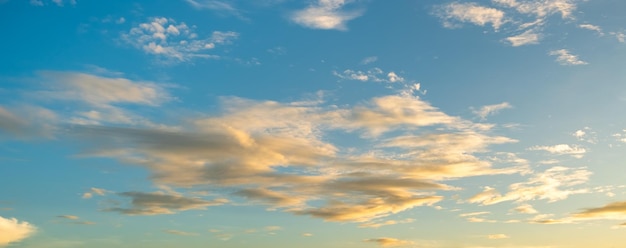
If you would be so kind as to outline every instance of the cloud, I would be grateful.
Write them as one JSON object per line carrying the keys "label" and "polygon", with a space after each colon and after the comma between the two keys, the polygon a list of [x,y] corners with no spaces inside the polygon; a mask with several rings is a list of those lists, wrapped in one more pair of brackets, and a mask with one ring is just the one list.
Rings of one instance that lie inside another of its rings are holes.
{"label": "cloud", "polygon": [[537,44],[539,43],[540,35],[537,31],[533,29],[529,29],[520,34],[515,36],[508,37],[504,40],[506,40],[511,43],[512,46],[515,47],[526,45]]}
{"label": "cloud", "polygon": [[81,101],[89,104],[93,106],[106,106],[114,104],[135,104],[153,106],[157,106],[171,99],[163,87],[157,84],[150,82],[133,81],[125,78],[113,77],[103,77],[90,74],[70,72],[43,71],[38,73],[42,80],[51,85],[47,91],[37,91],[37,95],[43,97],[57,100],[76,101]]}
{"label": "cloud", "polygon": [[265,229],[263,230],[270,232],[282,230],[283,228],[279,226],[267,226],[263,228]]}
{"label": "cloud", "polygon": [[351,2],[350,0],[319,0],[315,3],[302,10],[294,12],[291,16],[292,21],[302,26],[314,29],[324,29],[347,30],[346,23],[351,20],[356,18],[362,15],[362,11],[342,11],[342,8],[347,4]]}
{"label": "cloud", "polygon": [[[72,114],[64,118],[75,124],[98,124],[105,123],[128,124],[136,124],[140,123],[147,124],[147,119],[134,115],[123,109],[121,105],[131,104],[156,107],[173,99],[167,91],[165,85],[146,81],[135,81],[120,77],[108,77],[76,72],[43,71],[38,73],[38,80],[46,85],[45,89],[29,93],[30,97],[47,101],[51,100],[75,103],[76,108]],[[50,117],[54,114],[46,114]]]}
{"label": "cloud", "polygon": [[[454,179],[478,176],[523,173],[528,171],[527,165],[514,162],[512,158],[490,150],[493,145],[517,142],[506,137],[491,134],[492,124],[477,123],[447,114],[408,91],[366,99],[355,104],[339,106],[327,103],[322,97],[302,101],[284,102],[228,97],[220,98],[220,108],[210,114],[189,114],[178,119],[160,120],[168,126],[134,114],[135,104],[147,108],[160,108],[173,98],[162,84],[76,73],[44,73],[44,78],[52,78],[44,89],[31,94],[47,103],[51,99],[77,103],[78,113],[72,109],[60,113],[68,117],[56,124],[64,127],[56,135],[83,144],[79,158],[98,157],[115,159],[122,163],[146,168],[151,181],[170,190],[148,193],[135,191],[113,194],[103,189],[93,188],[83,194],[84,199],[102,194],[112,199],[101,210],[129,215],[147,215],[168,214],[226,204],[262,204],[271,209],[299,215],[308,215],[328,221],[369,223],[363,225],[380,226],[394,223],[378,219],[421,206],[431,206],[445,199],[437,192],[457,189]],[[107,121],[92,118],[76,123],[77,114],[111,108],[135,119],[131,122]],[[199,197],[189,197],[171,190],[175,188],[212,188],[221,190],[213,194],[204,194]],[[338,134],[358,140],[358,146],[342,144],[335,139]],[[88,92],[89,84],[100,92]]]}
{"label": "cloud", "polygon": [[559,145],[549,146],[535,146],[528,148],[528,150],[533,151],[544,151],[548,152],[552,154],[563,155],[570,155],[577,158],[582,158],[586,152],[586,149],[581,147],[575,146],[571,146],[567,144],[557,144]]}
{"label": "cloud", "polygon": [[584,29],[595,31],[600,35],[604,35],[604,34],[601,27],[595,25],[589,24],[581,24],[577,27]]}
{"label": "cloud", "polygon": [[79,217],[78,216],[70,215],[61,215],[56,217],[60,218],[74,220],[79,219]]}
{"label": "cloud", "polygon": [[[55,5],[59,7],[63,7],[66,3],[68,3],[72,5],[76,5],[76,0],[70,0],[66,1],[62,0],[51,0],[50,2],[54,3]],[[49,1],[39,0],[30,0],[29,3],[34,6],[42,6],[47,5],[47,2]]]}
{"label": "cloud", "polygon": [[439,17],[444,20],[444,26],[451,28],[456,26],[452,21],[469,22],[480,26],[484,26],[490,23],[496,32],[506,21],[505,13],[498,9],[480,6],[475,3],[463,3],[455,2],[442,6],[441,7]]}
{"label": "cloud", "polygon": [[15,137],[27,139],[31,138],[44,137],[48,138],[52,137],[57,128],[55,126],[58,120],[58,116],[53,112],[47,109],[35,106],[26,105],[12,108],[6,108],[0,105],[0,134],[5,133]]}
{"label": "cloud", "polygon": [[[298,215],[309,215],[331,221],[347,221],[364,222],[420,206],[430,206],[443,198],[432,194],[432,190],[449,190],[453,187],[432,181],[479,175],[519,173],[521,168],[492,169],[489,162],[481,160],[471,154],[475,152],[487,152],[488,145],[515,142],[507,138],[482,134],[470,123],[443,113],[414,96],[393,95],[373,99],[364,105],[342,109],[321,107],[314,103],[283,103],[235,98],[224,98],[224,113],[194,121],[182,131],[145,128],[86,126],[75,127],[71,132],[81,139],[96,141],[98,151],[91,152],[92,156],[114,156],[125,162],[144,166],[152,172],[151,177],[156,183],[183,187],[204,186],[228,187],[238,196]],[[377,146],[365,148],[363,154],[338,154],[338,147],[319,138],[321,133],[332,131],[356,132],[364,134],[364,140],[373,135],[383,135],[389,130],[410,129],[441,125],[460,130],[458,132],[404,136],[383,139]],[[140,207],[115,209],[120,212],[131,214],[148,214],[171,213],[170,209]],[[298,173],[285,173],[277,168],[285,168]],[[312,206],[309,202],[314,200],[325,203]],[[377,157],[367,154],[376,151],[383,153]],[[388,153],[394,149],[398,154]],[[345,194],[354,196],[346,199]]]}
{"label": "cloud", "polygon": [[163,232],[170,234],[182,236],[196,236],[199,234],[195,233],[187,232],[176,230],[168,229],[170,230],[164,230]]}
{"label": "cloud", "polygon": [[255,201],[261,201],[273,206],[278,206],[282,207],[291,206],[299,206],[303,204],[306,199],[298,196],[282,194],[277,192],[272,191],[267,189],[260,188],[258,189],[243,189],[236,192],[235,191],[235,195],[243,196],[250,200]]}
{"label": "cloud", "polygon": [[368,242],[375,243],[383,247],[392,247],[403,246],[412,245],[415,243],[412,241],[386,237],[382,237],[380,238],[376,238],[368,239],[364,240],[364,242]]}
{"label": "cloud", "polygon": [[128,215],[148,215],[171,214],[177,211],[182,211],[204,209],[210,206],[221,205],[228,202],[226,199],[218,199],[211,201],[204,200],[199,198],[189,198],[177,195],[170,195],[160,192],[149,193],[139,192],[124,192],[117,195],[131,198],[131,208],[125,208],[115,207],[103,209],[106,211],[117,212]]}
{"label": "cloud", "polygon": [[492,213],[491,212],[483,211],[481,212],[474,212],[459,214],[459,217],[467,218],[465,219],[469,222],[476,223],[494,223],[497,221],[493,220],[490,220],[482,217],[483,215],[487,215]]}
{"label": "cloud", "polygon": [[88,199],[92,198],[94,194],[102,196],[104,196],[108,191],[104,189],[98,188],[96,188],[92,187],[89,192],[87,192],[83,193],[82,198],[84,199]]}
{"label": "cloud", "polygon": [[621,43],[625,43],[626,41],[626,34],[625,34],[621,32],[611,32],[610,34],[616,37],[617,40]]}
{"label": "cloud", "polygon": [[495,114],[504,109],[507,109],[512,108],[512,104],[511,106],[508,102],[504,102],[499,104],[489,105],[484,106],[477,110],[472,108],[472,112],[476,115],[482,119],[485,119],[487,116]]}
{"label": "cloud", "polygon": [[595,208],[590,208],[572,215],[573,218],[578,219],[626,219],[626,200],[621,202],[616,202],[610,203],[604,206]]}
{"label": "cloud", "polygon": [[376,62],[378,59],[378,57],[376,56],[369,56],[371,57],[367,57],[363,59],[360,63],[360,64],[364,65]]}
{"label": "cloud", "polygon": [[213,0],[184,0],[194,8],[199,10],[206,9],[215,11],[221,13],[225,13],[241,18],[243,18],[240,11],[231,4],[223,1]]}
{"label": "cloud", "polygon": [[528,204],[523,204],[513,209],[517,212],[527,214],[535,214],[539,212],[535,209],[534,209],[532,205]]}
{"label": "cloud", "polygon": [[302,236],[306,237],[310,237],[315,236],[311,233],[302,233]]}
{"label": "cloud", "polygon": [[200,38],[195,30],[195,26],[189,26],[183,22],[179,23],[170,18],[160,17],[152,17],[148,22],[139,24],[128,32],[121,35],[122,40],[138,49],[155,56],[163,62],[170,63],[175,63],[189,61],[195,58],[219,58],[219,56],[207,53],[219,45],[227,44],[238,38],[239,34],[231,31],[226,32],[214,31],[208,38]]}
{"label": "cloud", "polygon": [[564,65],[584,65],[588,64],[588,63],[579,59],[577,55],[574,55],[569,51],[565,49],[561,49],[559,50],[554,50],[549,52],[548,54],[552,56],[557,56],[556,60],[559,64]]}
{"label": "cloud", "polygon": [[397,220],[390,220],[382,222],[369,222],[363,223],[358,226],[361,228],[377,228],[383,226],[400,224],[411,223],[415,221],[415,219],[409,218],[402,220],[395,221]]}
{"label": "cloud", "polygon": [[511,238],[508,235],[504,234],[490,234],[486,236],[488,240],[489,239],[506,239]]}
{"label": "cloud", "polygon": [[556,14],[560,14],[562,18],[571,18],[572,13],[577,7],[575,3],[576,0],[491,0],[495,3],[500,5],[504,7],[513,8],[520,13],[525,14],[531,14],[541,18],[551,15]]}
{"label": "cloud", "polygon": [[31,236],[36,232],[37,228],[28,222],[20,221],[14,218],[5,218],[0,215],[0,233],[3,235],[0,235],[0,246],[7,246],[12,243],[16,243],[22,240]]}
{"label": "cloud", "polygon": [[495,188],[485,187],[484,191],[475,195],[467,200],[471,203],[479,203],[483,205],[491,205],[506,201],[526,202],[527,201],[543,199],[552,202],[563,200],[574,194],[589,193],[588,189],[570,189],[570,187],[586,183],[589,179],[591,172],[583,168],[575,169],[559,166],[555,166],[540,173],[536,173],[532,178],[525,182],[511,184],[509,187],[509,192],[502,196]]}
{"label": "cloud", "polygon": [[384,82],[388,83],[403,82],[406,80],[399,76],[394,72],[392,71],[385,73],[382,69],[378,68],[374,68],[366,71],[362,71],[358,70],[357,71],[348,69],[340,73],[333,70],[333,75],[334,75],[342,79],[350,80],[354,80],[366,82]]}

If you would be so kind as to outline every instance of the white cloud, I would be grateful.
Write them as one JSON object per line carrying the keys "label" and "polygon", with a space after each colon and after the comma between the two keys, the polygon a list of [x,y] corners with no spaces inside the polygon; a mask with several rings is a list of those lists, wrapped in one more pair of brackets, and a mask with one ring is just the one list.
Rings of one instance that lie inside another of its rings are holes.
{"label": "white cloud", "polygon": [[473,109],[472,112],[476,115],[482,119],[485,119],[487,116],[495,114],[504,109],[507,109],[512,108],[512,104],[511,106],[508,102],[502,102],[504,103],[483,106],[479,109]]}
{"label": "white cloud", "polygon": [[92,187],[88,192],[83,193],[82,198],[84,199],[88,199],[92,198],[94,194],[101,196],[103,196],[107,193],[110,192],[104,189],[98,188],[96,188]]}
{"label": "white cloud", "polygon": [[219,56],[207,53],[218,45],[227,44],[238,38],[239,34],[235,32],[225,32],[215,31],[207,38],[199,38],[195,26],[189,26],[183,22],[179,23],[170,18],[160,17],[149,18],[149,22],[139,24],[128,32],[121,35],[122,40],[135,47],[142,50],[146,53],[154,55],[166,62],[174,63],[188,61],[195,58],[219,58]]}
{"label": "white cloud", "polygon": [[212,0],[185,0],[188,4],[195,8],[199,10],[206,9],[228,14],[241,18],[243,18],[240,11],[231,4],[224,1]]}
{"label": "white cloud", "polygon": [[404,82],[405,80],[404,78],[398,75],[392,71],[385,73],[382,69],[378,68],[374,68],[369,70],[365,71],[347,69],[342,72],[333,71],[333,75],[334,75],[342,79],[350,80],[354,80],[366,82],[384,82],[389,83]]}
{"label": "white cloud", "polygon": [[367,57],[362,60],[361,63],[362,64],[364,65],[376,62],[378,59],[378,57],[376,56],[369,56],[371,57]]}
{"label": "white cloud", "polygon": [[626,41],[626,34],[625,34],[621,32],[611,32],[610,34],[616,37],[617,40],[621,43],[625,43]]}
{"label": "white cloud", "polygon": [[[555,166],[535,175],[526,182],[516,183],[510,185],[508,194],[502,195],[492,187],[485,187],[484,191],[473,196],[467,201],[471,203],[480,203],[484,205],[491,205],[506,201],[524,202],[534,200],[546,200],[553,202],[563,200],[571,195],[576,194],[588,193],[589,189],[570,189],[570,187],[586,183],[589,179],[591,172],[583,168],[575,169],[558,166]],[[526,207],[525,211],[531,210]]]}
{"label": "white cloud", "polygon": [[489,239],[506,239],[511,238],[508,235],[504,234],[490,234],[486,236],[488,240]]}
{"label": "white cloud", "polygon": [[346,23],[351,20],[363,15],[361,11],[343,11],[342,8],[347,4],[351,2],[350,0],[319,0],[314,4],[310,5],[306,9],[294,12],[291,17],[291,20],[298,24],[309,28],[318,29],[326,29],[347,30]]}
{"label": "white cloud", "polygon": [[490,23],[496,32],[506,21],[504,12],[498,9],[480,6],[475,3],[460,3],[456,2],[445,5],[441,9],[441,13],[438,14],[444,21],[444,26],[449,27],[454,27],[455,24],[450,21],[469,22],[480,26],[484,26],[489,23]]}
{"label": "white cloud", "polygon": [[526,45],[537,44],[539,43],[540,35],[537,31],[533,29],[529,29],[520,34],[515,36],[507,37],[506,40],[511,43],[512,46],[515,47]]}
{"label": "white cloud", "polygon": [[553,154],[564,155],[571,155],[577,158],[579,158],[583,157],[586,152],[586,149],[581,147],[575,146],[571,146],[567,144],[557,144],[559,145],[549,146],[535,146],[528,148],[528,150],[535,151],[546,151]]}
{"label": "white cloud", "polygon": [[534,209],[532,205],[528,204],[523,204],[513,209],[517,212],[527,214],[535,214],[539,212],[535,209]]}
{"label": "white cloud", "polygon": [[548,54],[552,56],[557,56],[556,61],[562,65],[584,65],[588,64],[588,63],[579,59],[577,55],[573,55],[571,52],[566,49],[562,49],[558,50],[554,50],[549,52]]}
{"label": "white cloud", "polygon": [[575,3],[576,0],[492,0],[493,2],[502,6],[516,9],[519,13],[526,14],[530,14],[534,15],[538,17],[545,17],[549,15],[556,14],[561,14],[561,18],[571,18],[572,13],[577,7]]}
{"label": "white cloud", "polygon": [[600,35],[604,35],[604,34],[601,27],[595,25],[589,24],[581,24],[577,27],[584,29],[595,31]]}
{"label": "white cloud", "polygon": [[0,246],[7,246],[12,243],[16,243],[20,241],[33,235],[36,231],[36,227],[29,223],[28,222],[20,221],[14,218],[5,218],[0,215]]}

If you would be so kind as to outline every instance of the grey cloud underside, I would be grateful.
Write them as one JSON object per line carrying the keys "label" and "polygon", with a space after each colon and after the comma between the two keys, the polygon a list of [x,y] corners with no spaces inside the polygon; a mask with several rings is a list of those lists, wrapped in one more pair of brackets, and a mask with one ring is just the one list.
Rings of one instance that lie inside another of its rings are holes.
{"label": "grey cloud underside", "polygon": [[124,192],[118,194],[121,196],[131,198],[131,207],[127,208],[113,207],[104,209],[104,211],[118,212],[129,215],[146,215],[169,214],[174,213],[174,211],[180,211],[196,209],[204,209],[209,206],[221,205],[228,202],[226,199],[218,199],[209,201],[198,198],[191,198],[175,195],[170,195],[158,192],[154,193],[134,192]]}

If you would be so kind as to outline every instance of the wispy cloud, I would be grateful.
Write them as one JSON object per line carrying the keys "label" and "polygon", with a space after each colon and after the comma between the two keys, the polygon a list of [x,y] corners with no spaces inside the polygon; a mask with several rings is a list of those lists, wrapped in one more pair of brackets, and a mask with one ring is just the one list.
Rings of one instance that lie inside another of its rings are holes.
{"label": "wispy cloud", "polygon": [[[591,172],[583,168],[575,169],[559,166],[555,166],[535,175],[526,182],[514,183],[509,186],[509,192],[502,196],[495,188],[485,187],[484,191],[475,195],[467,200],[471,203],[480,203],[484,205],[491,205],[506,201],[524,202],[533,200],[544,199],[553,202],[563,200],[567,198],[571,195],[577,194],[588,193],[590,190],[583,188],[574,189],[571,187],[586,183],[589,179]],[[525,209],[527,212],[529,209]]]}
{"label": "wispy cloud", "polygon": [[371,57],[367,57],[362,60],[361,60],[360,64],[364,65],[376,62],[378,59],[378,57],[376,56],[369,56]]}
{"label": "wispy cloud", "polygon": [[468,22],[476,25],[483,26],[490,24],[497,31],[506,21],[504,12],[500,10],[493,8],[481,6],[475,3],[463,3],[455,2],[439,7],[441,8],[438,15],[444,20],[444,26],[451,28],[457,26],[454,21],[461,22]]}
{"label": "wispy cloud", "polygon": [[154,17],[149,19],[147,23],[142,23],[132,28],[129,32],[121,34],[121,39],[127,43],[147,53],[155,56],[165,63],[177,63],[191,60],[195,58],[218,58],[220,56],[208,53],[217,46],[227,44],[238,38],[239,34],[231,31],[224,32],[218,31],[213,31],[209,37],[203,38],[197,33],[195,26],[189,26],[183,22],[179,23],[173,19],[162,17]]}
{"label": "wispy cloud", "polygon": [[16,243],[22,240],[27,238],[35,233],[37,229],[35,226],[27,222],[21,221],[14,218],[5,218],[0,215],[0,233],[3,235],[0,235],[0,246],[8,246],[9,244]]}
{"label": "wispy cloud", "polygon": [[333,71],[333,75],[334,75],[342,79],[351,80],[355,80],[365,82],[382,82],[389,83],[404,82],[405,80],[404,78],[398,75],[394,71],[385,72],[379,68],[372,68],[372,69],[365,71],[347,69],[342,72]]}
{"label": "wispy cloud", "polygon": [[309,28],[318,29],[327,29],[346,30],[347,28],[346,23],[351,20],[356,18],[362,15],[362,11],[358,10],[346,11],[341,9],[347,4],[351,2],[350,0],[318,0],[316,3],[312,4],[305,9],[294,12],[291,16],[292,21],[298,24]]}
{"label": "wispy cloud", "polygon": [[383,247],[394,247],[412,245],[415,243],[412,241],[386,237],[382,237],[380,238],[376,238],[368,239],[364,240],[364,242],[368,242],[375,243]]}
{"label": "wispy cloud", "polygon": [[513,36],[507,37],[505,40],[509,42],[511,46],[515,47],[534,44],[538,44],[541,36],[535,29],[529,29],[520,34]]}
{"label": "wispy cloud", "polygon": [[29,3],[34,6],[44,6],[50,4],[48,3],[52,3],[59,7],[61,7],[65,6],[65,4],[75,5],[77,4],[76,0],[49,0],[51,1],[45,0],[30,0]]}
{"label": "wispy cloud", "polygon": [[601,27],[599,26],[594,25],[590,24],[581,24],[577,27],[584,29],[591,30],[597,32],[599,35],[603,36],[604,34]]}
{"label": "wispy cloud", "polygon": [[595,208],[590,208],[580,212],[573,214],[572,217],[576,219],[616,219],[620,220],[622,219],[626,219],[626,200],[621,202],[616,202],[610,203],[604,206]]}
{"label": "wispy cloud", "polygon": [[625,43],[626,41],[626,34],[625,34],[622,32],[611,32],[610,34],[614,36],[615,36],[616,39],[621,43]]}
{"label": "wispy cloud", "polygon": [[402,220],[390,220],[379,222],[368,222],[360,224],[359,227],[364,228],[378,228],[383,226],[400,224],[411,223],[415,221],[415,219],[409,218]]}
{"label": "wispy cloud", "polygon": [[557,56],[556,60],[559,64],[564,65],[584,65],[588,64],[588,63],[582,60],[576,55],[572,54],[569,50],[565,49],[561,49],[559,50],[554,50],[549,52],[548,54],[552,56]]}
{"label": "wispy cloud", "polygon": [[75,72],[41,71],[37,80],[48,86],[45,89],[29,93],[31,97],[46,100],[64,101],[75,104],[74,112],[64,117],[74,124],[97,124],[106,123],[129,124],[148,123],[145,118],[130,113],[119,106],[127,104],[150,106],[158,106],[173,99],[166,90],[165,85],[142,81],[135,81],[120,77],[111,77]]}
{"label": "wispy cloud", "polygon": [[567,144],[557,144],[559,145],[547,146],[535,146],[528,148],[528,150],[533,151],[544,151],[548,152],[552,154],[563,155],[570,155],[577,158],[582,158],[587,151],[585,150],[587,149],[577,146],[571,146]]}
{"label": "wispy cloud", "polygon": [[199,234],[195,233],[188,232],[177,230],[170,229],[168,230],[164,230],[163,232],[170,234],[182,236],[196,236]]}
{"label": "wispy cloud", "polygon": [[571,18],[572,13],[577,8],[576,3],[575,5],[576,0],[491,0],[495,3],[505,7],[512,8],[523,14],[531,14],[541,18],[544,17],[555,14],[560,14],[562,18]]}
{"label": "wispy cloud", "polygon": [[171,195],[160,192],[149,193],[139,192],[126,192],[122,193],[119,193],[120,196],[132,198],[130,208],[113,207],[104,209],[103,211],[117,212],[128,215],[148,215],[171,214],[176,211],[180,211],[204,209],[209,206],[221,205],[227,203],[228,201],[224,199],[218,199],[211,201],[204,200],[199,198],[189,198],[178,195]]}
{"label": "wispy cloud", "polygon": [[104,189],[99,188],[95,188],[93,187],[87,192],[83,193],[82,198],[84,199],[88,199],[92,198],[94,194],[101,196],[104,196],[108,191]]}
{"label": "wispy cloud", "polygon": [[514,211],[525,214],[535,214],[539,212],[531,205],[529,204],[523,204],[519,206],[518,205],[515,209],[514,207]]}
{"label": "wispy cloud", "polygon": [[504,109],[507,109],[512,108],[512,105],[507,102],[503,102],[503,103],[484,106],[478,109],[472,109],[472,112],[479,117],[484,120],[487,116],[495,114],[499,112]]}
{"label": "wispy cloud", "polygon": [[70,215],[61,215],[56,217],[60,218],[74,220],[79,219],[79,217],[78,216]]}
{"label": "wispy cloud", "polygon": [[511,238],[508,235],[504,234],[490,234],[485,236],[487,237],[485,238],[490,239],[506,239]]}
{"label": "wispy cloud", "polygon": [[239,10],[230,3],[224,1],[212,0],[185,0],[188,4],[194,8],[201,10],[206,9],[215,11],[219,13],[224,13],[238,17],[243,18],[240,10]]}

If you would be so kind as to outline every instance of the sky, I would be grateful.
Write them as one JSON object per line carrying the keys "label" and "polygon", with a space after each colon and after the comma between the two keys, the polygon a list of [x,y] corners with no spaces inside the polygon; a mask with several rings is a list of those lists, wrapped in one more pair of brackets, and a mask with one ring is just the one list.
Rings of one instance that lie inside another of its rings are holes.
{"label": "sky", "polygon": [[626,19],[626,0],[158,0],[146,1],[30,0],[0,0],[0,247],[52,248],[57,247],[179,247],[268,248],[295,247],[364,248],[387,247],[440,248],[545,248],[622,247],[626,240]]}

